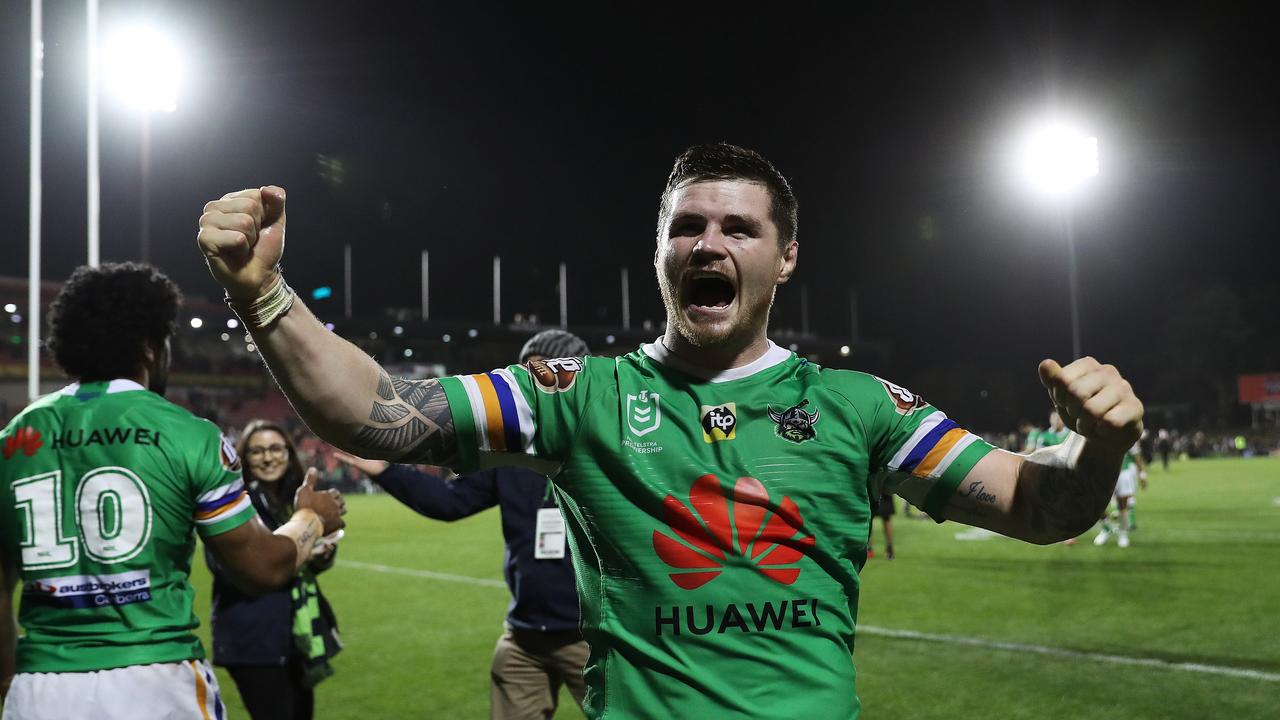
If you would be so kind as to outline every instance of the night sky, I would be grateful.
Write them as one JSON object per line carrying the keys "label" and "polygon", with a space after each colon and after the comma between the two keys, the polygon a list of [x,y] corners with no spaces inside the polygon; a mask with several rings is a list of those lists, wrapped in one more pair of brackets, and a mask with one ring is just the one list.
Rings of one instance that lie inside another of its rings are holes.
{"label": "night sky", "polygon": [[[852,3],[844,10],[805,10],[797,3],[659,9],[650,4],[600,5],[584,12],[537,5],[349,3],[102,3],[103,32],[142,9],[180,36],[190,58],[176,113],[154,116],[152,127],[152,259],[193,295],[219,297],[193,242],[202,203],[233,189],[275,182],[290,190],[287,270],[294,287],[341,286],[342,244],[354,245],[356,313],[417,304],[419,249],[433,253],[433,314],[480,322],[490,317],[490,257],[504,259],[504,311],[556,316],[556,264],[569,263],[570,323],[619,323],[618,267],[631,268],[634,320],[662,318],[651,266],[657,200],[674,155],[692,143],[723,140],[761,150],[792,182],[800,201],[800,267],[792,285],[780,292],[773,325],[799,327],[799,283],[808,287],[812,330],[839,340],[850,335],[849,293],[856,288],[862,338],[892,343],[892,367],[873,369],[963,405],[970,397],[947,385],[943,368],[963,365],[999,373],[1018,397],[1034,397],[1036,360],[1070,353],[1066,255],[1049,212],[1017,190],[1002,167],[1017,121],[1054,105],[1086,119],[1099,137],[1101,174],[1075,208],[1084,349],[1156,386],[1151,356],[1164,315],[1184,297],[1214,286],[1274,288],[1280,255],[1274,235],[1280,132],[1272,27],[1259,11],[1106,3]],[[85,259],[84,3],[45,2],[44,277],[61,279]],[[0,65],[0,224],[7,228],[2,275],[26,275],[29,10],[17,0],[4,5]],[[138,257],[139,119],[105,96],[101,104],[103,258]],[[1275,332],[1252,320],[1255,335]]]}

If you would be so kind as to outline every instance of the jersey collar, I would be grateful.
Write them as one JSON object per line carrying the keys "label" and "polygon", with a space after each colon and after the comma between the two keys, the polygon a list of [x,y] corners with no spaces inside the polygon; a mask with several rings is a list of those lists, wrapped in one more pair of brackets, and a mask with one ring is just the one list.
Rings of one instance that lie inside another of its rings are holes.
{"label": "jersey collar", "polygon": [[767,351],[751,363],[739,367],[717,371],[690,364],[677,356],[668,349],[660,337],[652,343],[641,345],[643,353],[656,362],[709,382],[720,383],[743,379],[784,362],[792,356],[791,351],[781,348],[769,339]]}
{"label": "jersey collar", "polygon": [[[105,393],[110,394],[129,391],[146,390],[143,386],[131,379],[118,378],[107,383]],[[59,393],[63,395],[74,396],[79,390],[82,384],[78,382],[69,385],[61,389]]]}

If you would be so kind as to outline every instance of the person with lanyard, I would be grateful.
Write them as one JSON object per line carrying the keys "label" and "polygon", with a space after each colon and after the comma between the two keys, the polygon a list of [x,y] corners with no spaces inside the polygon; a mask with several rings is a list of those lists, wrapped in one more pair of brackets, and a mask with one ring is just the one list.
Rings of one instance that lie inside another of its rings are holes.
{"label": "person with lanyard", "polygon": [[[257,595],[246,593],[233,584],[214,555],[206,551],[206,561],[213,576],[211,623],[214,664],[228,669],[251,718],[278,720],[310,720],[314,714],[314,686],[334,673],[329,661],[342,647],[338,635],[336,617],[317,585],[316,575],[333,567],[338,537],[333,537],[300,569],[289,584],[275,591]],[[240,435],[236,450],[244,460],[244,477],[249,498],[266,527],[274,528],[291,514],[293,494],[305,475],[295,443],[281,424],[258,418],[247,423]]]}
{"label": "person with lanyard", "polygon": [[[549,719],[555,714],[560,686],[566,686],[580,707],[587,691],[582,673],[590,652],[579,629],[580,616],[572,560],[567,550],[564,523],[547,477],[519,467],[502,467],[451,477],[429,474],[408,465],[394,465],[382,460],[368,460],[338,451],[337,458],[358,469],[402,503],[425,517],[445,521],[461,520],[495,506],[500,508],[505,545],[504,576],[512,594],[504,632],[495,649],[491,667],[491,717],[495,720]],[[588,355],[587,343],[569,332],[554,329],[541,332],[529,339],[520,351],[519,363]]]}

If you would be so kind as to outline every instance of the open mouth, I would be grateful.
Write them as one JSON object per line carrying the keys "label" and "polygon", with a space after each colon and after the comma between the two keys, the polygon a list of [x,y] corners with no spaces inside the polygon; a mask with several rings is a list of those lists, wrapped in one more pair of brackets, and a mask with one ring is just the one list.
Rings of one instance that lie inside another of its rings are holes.
{"label": "open mouth", "polygon": [[715,310],[727,308],[733,301],[736,295],[736,291],[732,283],[720,276],[703,276],[692,278],[686,281],[685,294],[688,304],[696,308]]}

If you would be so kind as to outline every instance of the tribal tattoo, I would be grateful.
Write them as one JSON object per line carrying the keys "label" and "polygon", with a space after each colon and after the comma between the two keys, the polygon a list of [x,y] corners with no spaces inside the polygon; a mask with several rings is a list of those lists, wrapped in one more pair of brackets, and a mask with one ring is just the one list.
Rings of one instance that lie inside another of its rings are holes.
{"label": "tribal tattoo", "polygon": [[399,462],[450,465],[456,458],[456,438],[452,416],[443,390],[438,380],[407,380],[389,375],[382,370],[367,424],[354,436],[353,443],[373,456],[396,458]]}
{"label": "tribal tattoo", "polygon": [[1079,460],[1068,465],[1061,452],[1053,452],[1056,447],[1032,453],[1022,467],[1023,476],[1019,483],[1019,503],[1027,513],[1028,524],[1033,532],[1053,535],[1065,538],[1075,537],[1084,532],[1098,520],[1115,487],[1114,472],[1109,473],[1105,467],[1095,470]]}

